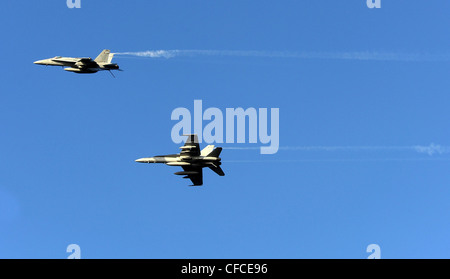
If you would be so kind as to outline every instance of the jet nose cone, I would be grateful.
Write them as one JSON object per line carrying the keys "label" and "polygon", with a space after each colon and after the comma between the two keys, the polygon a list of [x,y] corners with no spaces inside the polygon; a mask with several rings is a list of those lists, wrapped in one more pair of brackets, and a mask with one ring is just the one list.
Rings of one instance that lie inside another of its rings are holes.
{"label": "jet nose cone", "polygon": [[143,158],[135,160],[135,162],[142,163],[154,163],[155,161],[155,159],[151,158]]}
{"label": "jet nose cone", "polygon": [[40,60],[33,62],[34,64],[43,65],[44,64],[43,60]]}

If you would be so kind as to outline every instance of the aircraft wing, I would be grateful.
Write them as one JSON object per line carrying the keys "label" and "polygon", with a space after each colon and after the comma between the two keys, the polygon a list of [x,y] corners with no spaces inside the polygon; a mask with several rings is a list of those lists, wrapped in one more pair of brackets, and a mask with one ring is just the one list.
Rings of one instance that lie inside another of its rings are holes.
{"label": "aircraft wing", "polygon": [[186,141],[184,146],[183,146],[179,148],[183,150],[180,153],[181,156],[199,156],[201,152],[198,140],[198,136],[194,134],[190,134],[192,135],[185,135],[189,137],[188,138]]}
{"label": "aircraft wing", "polygon": [[188,178],[192,181],[193,185],[191,186],[199,186],[203,185],[203,175],[202,168],[198,167],[186,166],[182,166],[183,170],[186,172],[196,172],[196,174],[190,174],[185,177],[186,178]]}
{"label": "aircraft wing", "polygon": [[78,58],[79,60],[79,62],[86,63],[92,62],[95,61],[90,58]]}
{"label": "aircraft wing", "polygon": [[90,58],[80,58],[78,62],[78,63],[82,63],[83,65],[83,67],[92,68],[100,66],[95,62],[95,61]]}
{"label": "aircraft wing", "polygon": [[56,62],[69,63],[74,64],[78,62],[81,58],[62,57],[54,57],[56,58],[52,58],[51,60]]}
{"label": "aircraft wing", "polygon": [[61,57],[57,58],[53,58],[52,60],[56,62],[60,62],[70,64],[76,65],[74,64],[79,63],[83,64],[83,67],[98,67],[98,65],[95,61],[90,58],[74,58],[64,57]]}

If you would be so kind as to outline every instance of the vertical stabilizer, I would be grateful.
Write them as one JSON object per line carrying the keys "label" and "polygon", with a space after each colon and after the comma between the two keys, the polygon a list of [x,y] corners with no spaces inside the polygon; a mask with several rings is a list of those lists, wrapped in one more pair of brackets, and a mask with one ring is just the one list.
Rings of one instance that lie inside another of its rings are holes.
{"label": "vertical stabilizer", "polygon": [[221,147],[217,147],[217,148],[213,150],[210,154],[206,155],[209,157],[219,157],[222,150],[222,148]]}
{"label": "vertical stabilizer", "polygon": [[95,60],[95,62],[100,63],[110,63],[114,54],[111,54],[110,50],[106,49],[99,54]]}
{"label": "vertical stabilizer", "polygon": [[214,149],[214,145],[210,145],[206,146],[202,151],[201,149],[201,154],[199,155],[203,156],[206,156],[210,154]]}
{"label": "vertical stabilizer", "polygon": [[114,53],[109,53],[107,63],[110,64],[111,63],[114,56]]}

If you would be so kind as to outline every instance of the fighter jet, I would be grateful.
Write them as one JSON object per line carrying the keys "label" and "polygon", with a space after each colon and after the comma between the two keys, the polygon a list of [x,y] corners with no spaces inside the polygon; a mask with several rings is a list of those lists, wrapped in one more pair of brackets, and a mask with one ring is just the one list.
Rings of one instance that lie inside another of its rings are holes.
{"label": "fighter jet", "polygon": [[188,138],[184,146],[180,147],[181,151],[180,154],[166,155],[137,159],[136,162],[143,163],[163,163],[170,166],[182,166],[183,171],[174,173],[176,175],[180,175],[185,176],[182,178],[189,178],[194,184],[190,186],[199,186],[203,185],[203,168],[208,167],[220,176],[224,176],[225,175],[220,166],[221,164],[221,159],[219,156],[222,150],[221,146],[214,149],[214,145],[209,145],[200,151],[200,147],[198,141],[198,136],[194,134],[190,135],[183,135],[188,137]]}
{"label": "fighter jet", "polygon": [[120,70],[118,65],[111,62],[115,53],[111,53],[110,50],[104,49],[100,54],[94,61],[90,58],[76,58],[56,56],[57,57],[35,61],[34,64],[50,66],[56,66],[67,67],[63,70],[67,71],[80,74],[90,74],[95,73],[99,71],[108,71],[114,76],[110,70]]}

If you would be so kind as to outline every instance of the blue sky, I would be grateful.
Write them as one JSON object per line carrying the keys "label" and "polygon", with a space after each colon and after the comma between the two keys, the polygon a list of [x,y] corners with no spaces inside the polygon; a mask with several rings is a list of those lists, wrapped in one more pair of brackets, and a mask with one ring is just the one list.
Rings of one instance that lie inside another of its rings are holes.
{"label": "blue sky", "polygon": [[[64,0],[40,1],[3,1],[0,11],[1,55],[3,65],[0,70],[0,258],[67,258],[66,247],[71,243],[79,244],[82,258],[367,258],[366,247],[371,243],[379,244],[382,258],[450,258],[450,199],[450,153],[428,155],[408,147],[434,145],[450,146],[448,123],[450,95],[448,34],[450,2],[445,0],[382,1],[382,9],[367,9],[365,0],[267,1],[154,1],[82,0],[82,9],[68,9]],[[170,119],[171,112],[179,106],[193,110],[194,100],[203,100],[203,108],[280,108],[280,147],[347,146],[339,150],[286,148],[273,155],[261,155],[254,144],[223,144],[228,147],[250,147],[246,150],[227,149],[222,152],[224,178],[205,169],[204,187],[188,187],[188,182],[172,174],[180,168],[134,163],[136,158],[177,152],[179,145],[172,142],[170,132],[175,122]],[[114,79],[107,73],[76,75],[56,68],[33,65],[33,61],[55,56],[94,57],[105,47],[117,52],[156,50],[218,50],[280,52],[398,54],[394,57],[413,56],[412,62],[400,59],[370,60],[348,59],[214,56],[155,58],[118,57],[114,59],[124,70]]]}

